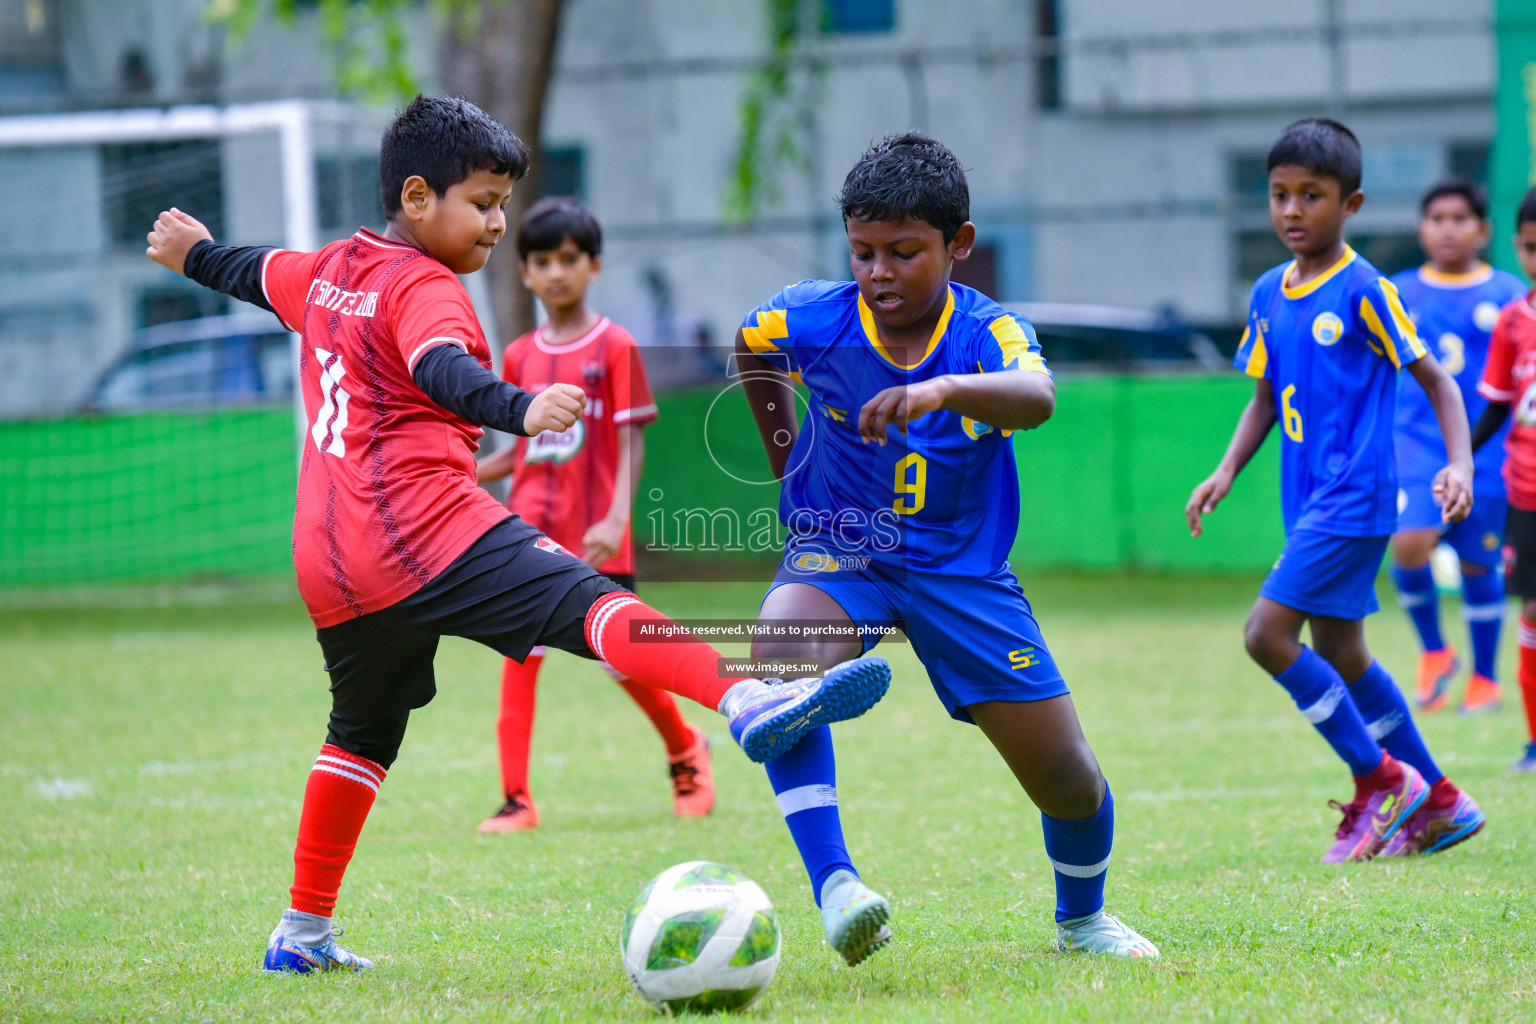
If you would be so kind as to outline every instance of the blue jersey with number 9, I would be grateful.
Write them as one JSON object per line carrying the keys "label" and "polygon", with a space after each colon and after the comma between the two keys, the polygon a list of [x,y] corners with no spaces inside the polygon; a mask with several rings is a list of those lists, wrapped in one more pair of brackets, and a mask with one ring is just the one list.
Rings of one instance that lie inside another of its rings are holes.
{"label": "blue jersey with number 9", "polygon": [[1282,433],[1281,464],[1282,513],[1287,534],[1299,529],[1341,536],[1383,536],[1395,531],[1397,520],[1397,480],[1394,463],[1393,424],[1398,369],[1427,354],[1393,286],[1370,263],[1346,246],[1342,258],[1325,272],[1300,285],[1290,285],[1295,261],[1266,271],[1253,285],[1248,321],[1234,364],[1246,374],[1269,381]]}
{"label": "blue jersey with number 9", "polygon": [[1018,530],[1019,493],[1010,431],[1001,431],[953,412],[936,411],[911,422],[907,435],[891,425],[886,446],[862,443],[858,430],[859,410],[880,391],[945,375],[1012,370],[1048,373],[1032,327],[974,289],[951,283],[947,303],[920,361],[908,370],[892,359],[878,336],[875,319],[853,282],[804,281],[783,290],[747,315],[741,329],[750,350],[799,378],[809,393],[808,407],[786,469],[780,500],[780,518],[794,538],[817,537],[845,554],[866,555],[879,564],[922,572],[983,576],[1004,565]]}

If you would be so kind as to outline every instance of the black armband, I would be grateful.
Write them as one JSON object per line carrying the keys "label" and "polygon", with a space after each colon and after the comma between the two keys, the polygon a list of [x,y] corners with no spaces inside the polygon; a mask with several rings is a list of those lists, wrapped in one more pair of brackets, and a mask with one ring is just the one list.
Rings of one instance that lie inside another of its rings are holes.
{"label": "black armband", "polygon": [[1509,416],[1511,405],[1507,402],[1496,402],[1490,401],[1484,409],[1472,431],[1471,440],[1471,447],[1474,452],[1497,433]]}
{"label": "black armband", "polygon": [[196,243],[187,254],[184,265],[184,275],[191,280],[275,313],[262,288],[261,275],[263,260],[274,247],[243,247],[221,246],[205,239]]}
{"label": "black armband", "polygon": [[470,422],[527,437],[523,425],[525,414],[533,399],[531,394],[499,378],[461,348],[448,342],[429,348],[416,362],[412,377],[425,394],[444,409]]}

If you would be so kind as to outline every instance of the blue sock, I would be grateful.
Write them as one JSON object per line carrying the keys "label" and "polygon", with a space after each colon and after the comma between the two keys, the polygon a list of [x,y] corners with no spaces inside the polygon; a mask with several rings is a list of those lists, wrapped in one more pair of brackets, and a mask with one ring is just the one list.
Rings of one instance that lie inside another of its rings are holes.
{"label": "blue sock", "polygon": [[1349,687],[1350,695],[1371,736],[1394,757],[1412,766],[1432,785],[1445,776],[1434,761],[1416,727],[1406,700],[1390,675],[1378,662],[1373,661],[1366,673]]}
{"label": "blue sock", "polygon": [[1103,908],[1103,894],[1113,841],[1114,823],[1113,799],[1106,782],[1104,799],[1098,811],[1088,818],[1074,821],[1057,819],[1041,812],[1045,849],[1054,869],[1057,898],[1055,918],[1058,922],[1092,915]]}
{"label": "blue sock", "polygon": [[1371,736],[1340,675],[1329,663],[1309,647],[1303,646],[1302,654],[1290,668],[1274,678],[1290,695],[1304,715],[1346,763],[1353,775],[1365,775],[1375,770],[1381,762],[1382,748]]}
{"label": "blue sock", "polygon": [[810,879],[816,904],[820,907],[822,886],[833,872],[843,868],[857,874],[847,851],[839,817],[834,750],[829,725],[809,731],[788,753],[766,763],[765,767],[788,828],[800,853]]}
{"label": "blue sock", "polygon": [[1491,680],[1497,680],[1497,653],[1505,611],[1504,575],[1496,567],[1479,576],[1463,575],[1464,616],[1467,621],[1476,673]]}
{"label": "blue sock", "polygon": [[1399,603],[1408,613],[1419,635],[1424,652],[1444,650],[1445,645],[1440,628],[1438,610],[1438,596],[1431,568],[1427,565],[1418,569],[1406,569],[1393,565],[1391,572],[1398,594]]}

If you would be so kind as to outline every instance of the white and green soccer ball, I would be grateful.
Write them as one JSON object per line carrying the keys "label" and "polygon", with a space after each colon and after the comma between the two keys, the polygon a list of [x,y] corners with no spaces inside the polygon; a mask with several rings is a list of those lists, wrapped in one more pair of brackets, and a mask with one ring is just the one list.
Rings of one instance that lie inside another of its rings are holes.
{"label": "white and green soccer ball", "polygon": [[625,915],[620,937],[624,966],[638,993],[656,1008],[674,1012],[740,1010],[761,996],[775,975],[780,957],[780,932],[773,906],[760,886],[726,864],[694,860],[668,868],[645,885]]}

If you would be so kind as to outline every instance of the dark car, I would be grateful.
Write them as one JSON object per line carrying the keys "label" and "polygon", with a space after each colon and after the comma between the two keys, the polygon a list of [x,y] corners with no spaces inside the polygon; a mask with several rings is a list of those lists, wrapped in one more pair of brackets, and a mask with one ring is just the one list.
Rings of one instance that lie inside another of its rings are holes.
{"label": "dark car", "polygon": [[1033,325],[1048,364],[1089,368],[1141,370],[1184,369],[1212,370],[1230,368],[1229,362],[1209,335],[1188,325],[1169,313],[1089,304],[1029,302],[1005,304],[1005,308],[1026,318]]}
{"label": "dark car", "polygon": [[160,324],[137,331],[130,349],[100,377],[83,406],[90,411],[117,411],[197,408],[292,403],[294,394],[295,364],[291,337],[270,314],[241,313]]}

